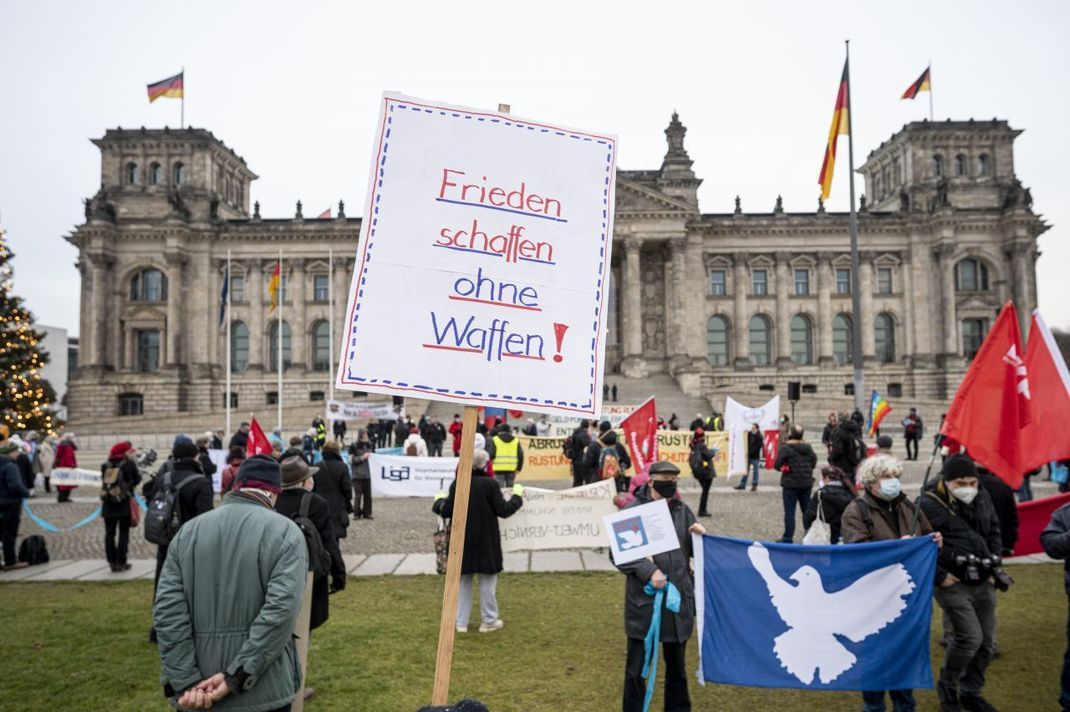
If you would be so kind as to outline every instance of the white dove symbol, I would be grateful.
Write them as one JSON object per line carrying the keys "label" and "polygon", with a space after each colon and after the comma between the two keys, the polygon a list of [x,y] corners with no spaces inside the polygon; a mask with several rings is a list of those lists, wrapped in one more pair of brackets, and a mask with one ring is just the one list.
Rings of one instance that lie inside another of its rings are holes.
{"label": "white dove symbol", "polygon": [[772,567],[768,550],[757,541],[748,548],[749,559],[765,582],[772,602],[780,617],[788,626],[788,630],[774,639],[774,652],[784,668],[805,684],[812,684],[816,673],[822,683],[829,684],[857,662],[857,657],[836,638],[841,635],[855,644],[876,633],[897,619],[906,607],[906,597],[916,588],[906,568],[898,563],[875,570],[859,578],[848,587],[833,593],[825,591],[819,571],[810,566],[802,566],[789,577],[797,586],[781,578]]}
{"label": "white dove symbol", "polygon": [[643,538],[641,533],[635,530],[626,530],[618,532],[618,536],[620,541],[620,549],[624,550],[637,547],[643,545]]}

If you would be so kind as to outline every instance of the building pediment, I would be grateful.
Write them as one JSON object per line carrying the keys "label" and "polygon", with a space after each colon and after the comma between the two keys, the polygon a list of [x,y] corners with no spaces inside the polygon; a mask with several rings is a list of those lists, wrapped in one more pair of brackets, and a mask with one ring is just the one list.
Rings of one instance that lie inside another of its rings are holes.
{"label": "building pediment", "polygon": [[660,213],[671,212],[691,214],[695,212],[694,208],[678,198],[665,194],[637,183],[618,178],[616,189],[616,210],[618,214],[637,213]]}
{"label": "building pediment", "polygon": [[135,304],[127,307],[124,311],[123,315],[124,321],[133,326],[144,325],[153,325],[165,321],[166,317],[166,312],[162,309],[156,306],[152,306],[141,304]]}

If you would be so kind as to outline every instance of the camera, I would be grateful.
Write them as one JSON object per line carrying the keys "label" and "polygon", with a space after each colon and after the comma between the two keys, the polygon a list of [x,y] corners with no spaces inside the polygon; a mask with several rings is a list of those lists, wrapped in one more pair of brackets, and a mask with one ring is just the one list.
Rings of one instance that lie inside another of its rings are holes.
{"label": "camera", "polygon": [[962,569],[962,581],[968,585],[978,585],[986,578],[991,577],[996,588],[1001,591],[1007,591],[1014,581],[1002,568],[1002,557],[995,556],[978,557],[972,554],[956,555],[954,560],[956,565]]}
{"label": "camera", "polygon": [[971,553],[966,555],[956,555],[954,560],[956,565],[963,570],[962,581],[968,585],[978,585],[982,580],[980,565],[980,559]]}
{"label": "camera", "polygon": [[990,556],[980,560],[981,565],[988,571],[992,578],[996,588],[1001,591],[1007,591],[1014,582],[1013,578],[1002,569],[1002,558],[999,556]]}
{"label": "camera", "polygon": [[139,450],[135,458],[136,464],[143,473],[147,471],[157,459],[157,453],[152,448],[147,450]]}

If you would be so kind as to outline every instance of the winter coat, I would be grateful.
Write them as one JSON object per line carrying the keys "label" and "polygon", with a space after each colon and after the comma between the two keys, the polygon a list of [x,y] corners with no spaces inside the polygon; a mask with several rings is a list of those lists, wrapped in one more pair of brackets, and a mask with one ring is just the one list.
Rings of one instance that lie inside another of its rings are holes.
{"label": "winter coat", "polygon": [[55,454],[52,446],[47,442],[43,442],[39,444],[36,455],[35,463],[37,471],[41,473],[46,478],[51,476],[51,472],[54,466]]}
{"label": "winter coat", "polygon": [[[912,529],[916,506],[903,493],[889,502],[875,497],[867,491],[853,501],[844,509],[841,519],[841,540],[846,544],[899,539],[903,536],[909,535]],[[917,534],[920,535],[932,533],[933,529],[923,510],[919,515]],[[859,500],[863,500],[868,509],[868,520],[864,515]]]}
{"label": "winter coat", "polygon": [[218,509],[183,526],[171,542],[157,588],[153,617],[159,644],[161,679],[167,693],[176,694],[219,672],[247,675],[241,694],[231,694],[212,707],[223,712],[259,712],[286,706],[292,701],[301,685],[301,671],[292,633],[300,610],[308,569],[307,547],[298,525],[260,503],[232,492]]}
{"label": "winter coat", "polygon": [[429,423],[427,427],[427,442],[434,444],[440,444],[444,442],[446,438],[446,431],[444,426],[440,423]]}
{"label": "winter coat", "polygon": [[[699,480],[711,480],[715,477],[714,460],[718,451],[708,447],[703,439],[695,438],[692,442],[688,460],[692,473],[693,477]],[[697,450],[702,463],[696,468],[691,462],[691,454]]]}
{"label": "winter coat", "polygon": [[426,442],[418,433],[413,433],[408,436],[402,445],[403,450],[403,454],[408,454],[409,445],[415,445],[416,449],[416,456],[421,457],[428,457],[428,450]]}
{"label": "winter coat", "polygon": [[21,505],[21,500],[29,497],[30,493],[23,483],[21,474],[16,463],[5,455],[0,455],[0,506]]}
{"label": "winter coat", "polygon": [[1002,555],[1010,556],[1018,538],[1018,520],[1017,501],[1013,490],[1005,482],[995,475],[986,472],[978,474],[979,487],[986,491],[992,501],[999,522],[1002,541]]}
{"label": "winter coat", "polygon": [[573,452],[572,465],[576,477],[582,479],[589,472],[589,468],[585,463],[585,454],[587,449],[593,441],[585,428],[578,428],[572,433],[573,447]]}
{"label": "winter coat", "polygon": [[448,432],[452,437],[452,448],[454,452],[459,452],[461,445],[462,432],[463,428],[462,423],[458,421],[455,421],[450,424]]}
{"label": "winter coat", "polygon": [[249,435],[250,434],[239,431],[235,432],[231,438],[228,445],[228,450],[236,447],[246,451]]}
{"label": "winter coat", "polygon": [[345,538],[352,511],[352,501],[353,497],[350,471],[339,454],[324,449],[323,459],[314,475],[314,492],[319,495],[326,501],[335,538]]}
{"label": "winter coat", "polygon": [[762,459],[764,446],[764,439],[761,432],[747,431],[747,452],[748,460]]}
{"label": "winter coat", "polygon": [[[810,445],[801,441],[789,440],[780,447],[774,465],[774,469],[782,472],[780,482],[781,487],[807,489],[812,487],[814,483],[813,471],[817,463],[817,456]],[[782,468],[787,464],[789,472],[783,472]]]}
{"label": "winter coat", "polygon": [[831,447],[832,438],[832,434],[836,426],[826,422],[822,432],[821,442],[827,447]]}
{"label": "winter coat", "polygon": [[[662,642],[686,642],[691,636],[695,620],[695,598],[694,583],[691,572],[692,540],[688,530],[697,521],[695,515],[683,501],[675,497],[668,500],[669,509],[680,545],[679,549],[655,555],[652,562],[648,557],[616,566],[619,570],[626,574],[625,597],[625,631],[628,638],[638,640],[644,639],[650,626],[653,609],[654,597],[646,594],[643,589],[655,571],[659,569],[678,588],[681,595],[680,613],[674,613],[663,607],[660,638]],[[635,498],[625,509],[653,502],[649,484],[644,484],[635,490]]]}
{"label": "winter coat", "polygon": [[53,468],[77,468],[77,460],[75,454],[75,447],[71,442],[60,442],[56,447]]}
{"label": "winter coat", "polygon": [[374,449],[371,442],[358,440],[351,444],[348,450],[350,458],[351,479],[355,480],[359,479],[364,480],[370,479],[370,471],[369,462],[362,457],[364,453],[373,453]]}
{"label": "winter coat", "polygon": [[[329,581],[337,588],[345,588],[346,568],[330,518],[328,501],[314,492],[308,493],[311,498],[309,509],[309,518],[318,531],[325,551],[329,554],[331,562]],[[328,576],[323,576],[313,581],[310,624],[310,629],[314,629],[326,622],[329,615],[329,595],[330,589]],[[282,490],[276,501],[275,511],[291,519],[299,514],[302,498],[308,492],[301,487]]]}
{"label": "winter coat", "polygon": [[505,443],[511,443],[518,438],[512,431],[506,432],[499,431],[495,434],[490,435],[486,440],[486,450],[490,456],[491,460],[495,462],[495,469],[500,472],[504,473],[511,472],[520,473],[524,467],[525,459],[525,455],[523,447],[517,442],[517,460],[515,470],[510,470],[496,462],[497,454],[497,446],[495,442],[495,437]]}
{"label": "winter coat", "polygon": [[968,505],[950,496],[943,481],[923,493],[920,500],[922,510],[935,530],[942,533],[943,545],[938,556],[936,583],[940,584],[949,572],[963,582],[965,567],[955,562],[955,556],[972,554],[980,558],[1000,554],[1002,542],[998,519],[991,498],[985,490],[980,488],[974,500]]}
{"label": "winter coat", "polygon": [[844,510],[854,499],[853,493],[840,483],[829,483],[814,493],[803,517],[804,528],[809,529],[818,517],[818,507],[820,502],[823,520],[830,526],[831,543],[837,543],[841,537],[841,520]]}
{"label": "winter coat", "polygon": [[[904,438],[914,438],[919,440],[923,437],[924,431],[923,422],[921,416],[912,416],[908,415],[902,422],[904,429]],[[914,426],[914,433],[909,433],[909,427],[912,423]]]}
{"label": "winter coat", "polygon": [[[499,485],[481,470],[473,470],[462,560],[461,574],[498,574],[504,569],[498,518],[507,518],[522,507],[522,498],[513,494],[507,501]],[[456,480],[450,487],[448,498],[435,502],[432,510],[444,518],[451,518],[453,514]]]}
{"label": "winter coat", "polygon": [[140,483],[141,479],[140,471],[136,463],[126,458],[118,460],[110,460],[101,465],[101,473],[111,467],[119,467],[119,475],[125,482],[127,494],[120,502],[114,502],[109,499],[103,499],[101,506],[101,517],[106,518],[130,518],[130,497],[134,495],[136,486]]}
{"label": "winter coat", "polygon": [[205,478],[199,464],[195,459],[184,458],[166,463],[172,466],[168,469],[163,468],[143,486],[143,494],[148,501],[152,499],[158,486],[162,486],[166,472],[171,471],[172,485],[176,487],[188,477],[195,477],[196,479],[183,487],[177,498],[180,525],[202,514],[212,511],[214,495],[211,482]]}
{"label": "winter coat", "polygon": [[34,489],[36,478],[36,474],[34,470],[32,461],[28,454],[20,450],[17,458],[16,463],[24,482],[25,486],[30,490]]}
{"label": "winter coat", "polygon": [[215,465],[206,449],[200,449],[197,459],[202,469],[203,474],[210,480],[217,470],[217,466]]}
{"label": "winter coat", "polygon": [[861,437],[860,426],[853,420],[848,420],[847,422],[835,428],[831,435],[831,442],[829,456],[829,464],[837,467],[849,474],[854,472],[858,462],[855,461],[853,452],[856,439]]}
{"label": "winter coat", "polygon": [[1050,521],[1041,534],[1041,543],[1046,554],[1052,558],[1064,560],[1064,588],[1067,594],[1070,595],[1070,504],[1065,504],[1054,512]]}
{"label": "winter coat", "polygon": [[228,464],[223,470],[221,474],[221,491],[223,495],[232,490],[237,473],[240,468],[240,464],[236,466]]}
{"label": "winter coat", "polygon": [[405,440],[409,435],[409,425],[404,421],[399,419],[394,427],[395,447],[400,447]]}

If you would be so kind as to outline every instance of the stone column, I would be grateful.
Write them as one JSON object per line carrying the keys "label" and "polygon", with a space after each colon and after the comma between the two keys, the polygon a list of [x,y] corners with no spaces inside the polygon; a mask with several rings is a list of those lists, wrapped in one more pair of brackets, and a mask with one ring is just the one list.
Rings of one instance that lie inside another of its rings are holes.
{"label": "stone column", "polygon": [[645,367],[642,357],[642,337],[640,253],[642,241],[634,237],[629,237],[624,240],[625,252],[625,263],[622,282],[622,323],[624,354],[625,358],[622,364],[622,370],[627,377],[641,377],[645,375]]}
{"label": "stone column", "polygon": [[946,357],[952,357],[958,355],[958,332],[956,316],[954,268],[954,261],[953,257],[954,245],[946,243],[942,243],[935,248],[939,266],[938,272],[942,287],[941,312],[942,333],[944,337],[942,351]]}
{"label": "stone column", "polygon": [[[910,273],[909,283],[911,291],[904,293],[904,300],[909,304],[908,313],[912,315],[911,321],[906,325],[906,329],[912,332],[914,340],[913,359],[914,365],[920,367],[930,367],[934,365],[934,321],[932,317],[932,305],[935,299],[931,289],[930,267],[932,260],[931,253],[918,233],[912,232],[910,236],[910,250],[909,263],[904,270]],[[953,275],[948,275],[947,280],[953,280]],[[906,285],[909,281],[904,281],[904,290]]]}
{"label": "stone column", "polygon": [[897,343],[897,360],[905,356],[907,365],[913,365],[915,361],[916,341],[914,337],[914,326],[916,318],[916,313],[914,299],[913,277],[912,266],[913,254],[907,254],[905,260],[901,262],[899,275],[900,279],[899,285],[902,296],[903,314],[901,333],[903,334],[903,346],[900,351]]}
{"label": "stone column", "polygon": [[345,259],[344,252],[341,259],[336,251],[333,262],[333,268],[334,272],[331,276],[334,292],[334,312],[331,316],[333,321],[334,337],[331,354],[332,364],[332,372],[336,368],[341,346],[346,337],[347,327],[346,319],[347,315],[350,282],[348,278],[348,268],[354,261]]}
{"label": "stone column", "polygon": [[[222,275],[213,269],[214,264],[207,250],[193,258],[195,266],[191,275],[191,294],[193,298],[192,308],[185,309],[183,334],[190,343],[190,365],[205,365],[204,374],[208,374],[208,366],[213,363],[212,355],[216,352],[211,348],[219,331],[219,300],[222,283]],[[203,328],[206,322],[211,328]]]}
{"label": "stone column", "polygon": [[180,252],[168,252],[164,256],[167,263],[168,291],[166,310],[166,324],[164,336],[165,343],[164,354],[164,366],[180,366],[182,358],[180,339],[185,337],[182,331],[182,303],[185,298],[184,283],[184,267],[187,260],[186,256]]}
{"label": "stone column", "polygon": [[857,286],[861,291],[860,295],[861,317],[861,340],[864,360],[870,364],[876,361],[873,304],[873,253],[862,253],[860,263],[860,274]]}
{"label": "stone column", "polygon": [[305,271],[305,260],[301,258],[294,258],[289,261],[291,268],[291,275],[287,290],[291,305],[288,313],[284,313],[284,320],[290,322],[291,342],[291,368],[299,372],[308,371],[308,343],[310,339],[308,330],[306,296],[307,279]]}
{"label": "stone column", "polygon": [[683,287],[685,308],[684,339],[685,347],[693,367],[700,370],[708,369],[706,337],[706,325],[707,313],[706,306],[707,282],[708,278],[703,257],[703,234],[694,232],[688,235],[684,255],[684,279],[687,286]]}
{"label": "stone column", "polygon": [[87,263],[83,272],[89,277],[89,303],[85,323],[82,330],[82,348],[80,356],[81,366],[104,366],[101,347],[107,335],[109,319],[104,301],[105,297],[104,289],[108,259],[103,253],[86,253]]}
{"label": "stone column", "polygon": [[776,324],[774,329],[776,356],[775,362],[778,369],[792,369],[794,365],[791,356],[791,333],[789,309],[789,269],[788,260],[791,256],[785,252],[780,252],[775,255],[776,260],[775,273]]}
{"label": "stone column", "polygon": [[[1022,332],[1021,336],[1024,345],[1032,319],[1031,312],[1031,262],[1032,245],[1025,242],[1015,242],[1011,249],[1011,255],[1013,288],[1012,293],[1020,328]],[[990,279],[994,278],[993,274]]]}
{"label": "stone column", "polygon": [[735,354],[735,369],[740,370],[751,370],[753,366],[750,361],[749,356],[748,310],[747,295],[749,286],[747,265],[741,256],[736,255],[734,259],[734,266],[732,290],[734,301],[734,325],[733,342]]}
{"label": "stone column", "polygon": [[264,270],[273,268],[275,260],[250,259],[245,262],[246,270],[246,299],[249,304],[250,319],[247,325],[249,329],[249,372],[264,372],[269,362],[266,358],[266,346],[268,330],[266,301],[267,297],[267,280]]}
{"label": "stone column", "polygon": [[694,318],[694,313],[688,309],[686,295],[688,290],[686,268],[686,236],[669,239],[670,270],[667,275],[666,288],[669,306],[669,317],[666,321],[668,331],[667,340],[668,353],[673,371],[690,363],[686,335],[689,325],[687,321],[688,317]]}
{"label": "stone column", "polygon": [[824,368],[832,367],[834,363],[832,327],[834,316],[831,303],[831,298],[834,277],[831,264],[832,253],[822,252],[817,255],[818,321],[818,365]]}

